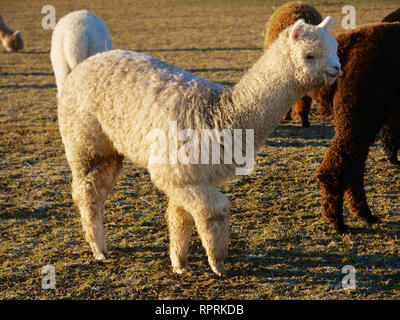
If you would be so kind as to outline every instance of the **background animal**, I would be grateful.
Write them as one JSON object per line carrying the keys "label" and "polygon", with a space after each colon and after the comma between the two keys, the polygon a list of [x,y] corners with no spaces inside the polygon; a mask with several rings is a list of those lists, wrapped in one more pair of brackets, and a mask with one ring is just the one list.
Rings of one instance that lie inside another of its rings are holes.
{"label": "background animal", "polygon": [[364,169],[370,145],[375,140],[375,136],[384,125],[389,127],[398,126],[400,122],[400,111],[398,99],[398,85],[397,76],[400,71],[400,42],[395,40],[400,38],[400,23],[380,23],[361,26],[351,31],[343,33],[336,37],[338,44],[338,53],[343,69],[342,74],[333,85],[316,90],[309,95],[322,105],[324,114],[333,114],[335,130],[335,135],[321,165],[317,171],[317,175],[321,188],[323,212],[339,232],[347,231],[343,216],[343,199],[345,199],[351,212],[368,224],[376,223],[380,220],[372,214],[367,202],[364,187]]}
{"label": "background animal", "polygon": [[[153,129],[165,133],[169,131],[170,121],[177,121],[177,130],[193,129],[198,135],[202,129],[252,130],[255,151],[264,143],[269,133],[276,127],[291,105],[307,92],[315,88],[331,84],[340,73],[340,64],[336,54],[338,43],[325,31],[333,19],[328,17],[318,26],[311,26],[300,20],[284,31],[232,89],[224,91],[222,87],[149,56],[135,52],[118,50],[100,54],[86,60],[74,69],[65,82],[58,109],[60,131],[73,178],[72,195],[80,210],[82,223],[86,237],[96,259],[102,260],[109,256],[103,228],[104,203],[121,169],[124,156],[137,165],[148,169],[153,183],[168,196],[167,216],[170,238],[170,256],[173,270],[178,273],[188,272],[187,254],[192,228],[195,224],[207,254],[210,267],[218,276],[225,272],[224,259],[228,250],[230,211],[230,201],[216,187],[233,176],[238,166],[237,162],[215,164],[181,163],[153,163],[147,159],[154,143],[146,138]],[[247,149],[240,138],[240,146]],[[228,150],[224,144],[223,150]]]}
{"label": "background animal", "polygon": [[[317,25],[322,22],[322,16],[314,7],[309,4],[302,2],[289,2],[282,5],[276,9],[270,18],[267,24],[264,46],[265,51],[271,43],[277,39],[281,31],[285,29],[299,19],[304,19],[308,24]],[[302,127],[309,127],[310,125],[308,117],[311,107],[312,99],[306,95],[299,100],[288,112],[284,120],[292,120],[291,116],[292,112],[300,117],[302,125]]]}
{"label": "background animal", "polygon": [[24,43],[19,30],[15,31],[10,28],[6,23],[1,13],[0,14],[0,39],[3,45],[6,49],[8,52],[22,50],[24,46]]}
{"label": "background animal", "polygon": [[[394,119],[391,115],[387,120],[382,127],[380,131],[384,150],[388,158],[391,163],[396,165],[400,165],[400,161],[398,160],[397,153],[398,149],[400,149],[400,123],[399,119]],[[399,8],[384,18],[381,22],[400,22],[400,8]],[[394,100],[393,103],[397,103]]]}
{"label": "background animal", "polygon": [[112,49],[112,42],[108,31],[101,19],[86,10],[81,10],[72,12],[60,19],[53,32],[51,44],[51,51],[50,56],[56,80],[58,96],[60,96],[63,83],[68,75],[74,67],[87,58],[97,53]]}

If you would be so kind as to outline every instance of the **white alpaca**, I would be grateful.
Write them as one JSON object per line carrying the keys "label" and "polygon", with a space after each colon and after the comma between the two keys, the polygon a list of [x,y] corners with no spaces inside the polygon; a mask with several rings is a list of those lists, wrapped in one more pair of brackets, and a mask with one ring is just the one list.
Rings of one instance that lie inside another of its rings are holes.
{"label": "white alpaca", "polygon": [[[148,169],[154,184],[168,196],[169,204],[166,212],[170,236],[170,256],[174,272],[181,273],[188,272],[187,253],[189,240],[194,223],[207,253],[210,266],[216,274],[221,275],[225,270],[223,261],[228,250],[230,201],[217,189],[217,185],[234,176],[238,164],[193,164],[171,163],[159,164],[147,160],[155,142],[147,139],[150,132],[155,129],[164,132],[169,131],[170,121],[176,121],[178,130],[190,128],[197,132],[203,129],[251,129],[254,133],[254,152],[264,143],[268,135],[287,112],[295,101],[314,88],[332,84],[340,73],[340,64],[336,54],[337,43],[325,30],[333,18],[328,17],[318,26],[307,25],[301,20],[283,32],[264,54],[231,90],[223,90],[220,86],[202,79],[188,72],[173,67],[152,57],[134,52],[117,50],[99,54],[86,60],[74,69],[65,82],[58,109],[60,131],[73,177],[72,188],[73,199],[79,207],[84,231],[96,259],[101,260],[109,256],[106,244],[103,227],[104,203],[120,171],[123,157],[128,157],[134,164]],[[174,142],[168,141],[169,146]]]}
{"label": "white alpaca", "polygon": [[63,83],[68,75],[74,67],[87,58],[97,53],[112,49],[112,42],[108,31],[101,19],[86,10],[80,10],[68,14],[59,20],[53,32],[51,46],[51,54],[50,56],[57,84],[58,96],[60,96]]}
{"label": "white alpaca", "polygon": [[0,40],[7,51],[15,51],[22,50],[24,46],[24,44],[23,40],[21,36],[21,32],[18,30],[14,32],[6,23],[3,17],[0,12]]}

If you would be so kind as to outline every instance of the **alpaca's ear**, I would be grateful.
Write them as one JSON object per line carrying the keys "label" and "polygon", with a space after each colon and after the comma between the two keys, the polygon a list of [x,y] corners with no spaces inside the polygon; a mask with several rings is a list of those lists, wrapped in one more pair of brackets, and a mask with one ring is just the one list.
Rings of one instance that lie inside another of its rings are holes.
{"label": "alpaca's ear", "polygon": [[305,30],[305,25],[306,25],[303,19],[301,19],[297,21],[296,22],[292,27],[290,34],[291,39],[296,40],[297,40],[301,37]]}
{"label": "alpaca's ear", "polygon": [[328,16],[316,27],[320,28],[325,29],[323,30],[329,31],[330,27],[336,22],[331,16]]}
{"label": "alpaca's ear", "polygon": [[14,36],[20,35],[21,34],[20,30],[18,30],[14,32],[13,35]]}

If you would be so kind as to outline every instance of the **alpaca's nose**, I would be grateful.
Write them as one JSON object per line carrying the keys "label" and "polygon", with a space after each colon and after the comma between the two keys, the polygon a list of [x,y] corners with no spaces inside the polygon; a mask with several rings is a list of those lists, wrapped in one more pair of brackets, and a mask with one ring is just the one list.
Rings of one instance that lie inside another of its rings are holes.
{"label": "alpaca's nose", "polygon": [[333,69],[338,72],[342,71],[341,70],[341,67],[339,65],[335,65],[334,67],[333,65]]}

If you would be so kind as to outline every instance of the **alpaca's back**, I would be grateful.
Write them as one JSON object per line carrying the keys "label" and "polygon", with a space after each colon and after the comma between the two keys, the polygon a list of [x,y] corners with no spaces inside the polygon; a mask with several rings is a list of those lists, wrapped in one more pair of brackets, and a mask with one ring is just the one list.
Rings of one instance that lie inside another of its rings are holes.
{"label": "alpaca's back", "polygon": [[[183,70],[178,69],[168,64],[146,55],[130,51],[114,50],[99,54],[88,59],[78,66],[71,74],[66,81],[65,88],[59,100],[59,110],[61,131],[69,131],[76,123],[85,125],[93,120],[101,127],[107,138],[114,142],[116,150],[138,164],[145,166],[147,159],[146,150],[150,142],[145,139],[150,130],[157,128],[168,132],[169,125],[168,120],[175,121],[180,129],[200,127],[204,124],[196,123],[196,120],[203,121],[204,114],[211,106],[213,97],[217,97],[222,90],[219,85],[209,82]],[[85,96],[81,96],[81,92],[85,92]]]}
{"label": "alpaca's back", "polygon": [[56,80],[58,92],[58,96],[60,96],[62,86],[67,76],[75,66],[87,58],[99,52],[107,51],[112,49],[112,43],[107,29],[103,22],[96,16],[85,10],[81,10],[70,13],[62,18],[58,23],[52,35],[51,54],[51,58]]}

